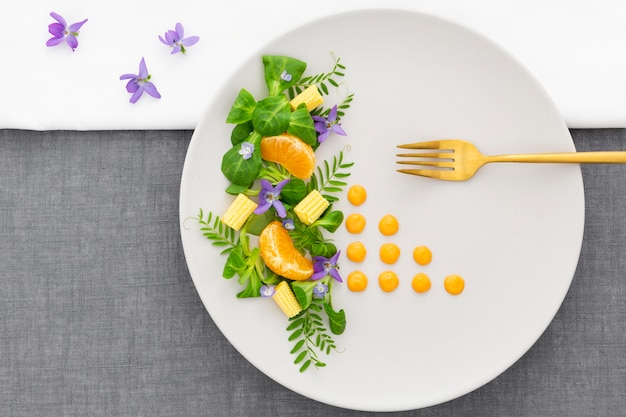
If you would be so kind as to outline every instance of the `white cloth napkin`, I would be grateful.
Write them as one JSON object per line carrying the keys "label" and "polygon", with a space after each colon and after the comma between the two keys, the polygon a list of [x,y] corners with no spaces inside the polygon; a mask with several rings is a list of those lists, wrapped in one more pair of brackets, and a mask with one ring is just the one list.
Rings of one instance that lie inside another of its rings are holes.
{"label": "white cloth napkin", "polygon": [[[315,0],[306,2],[294,0],[183,0],[179,2],[160,0],[111,0],[98,2],[77,0],[24,0],[0,5],[0,34],[5,44],[0,62],[0,128],[93,130],[98,129],[193,129],[216,90],[241,63],[271,40],[303,24],[335,13],[358,9],[379,8],[403,9],[431,14],[453,21],[481,33],[506,49],[531,71],[552,97],[568,125],[573,128],[626,127],[626,2],[619,0],[474,0]],[[142,97],[137,104],[129,104],[130,95],[119,78],[122,73],[136,73],[142,56],[163,98]],[[46,48],[51,11],[59,13],[70,23],[88,19],[80,31],[78,48],[73,52],[66,44]],[[173,28],[178,21],[184,25],[186,36],[199,35],[201,40],[184,54],[170,55],[168,47],[159,42],[158,36]]]}

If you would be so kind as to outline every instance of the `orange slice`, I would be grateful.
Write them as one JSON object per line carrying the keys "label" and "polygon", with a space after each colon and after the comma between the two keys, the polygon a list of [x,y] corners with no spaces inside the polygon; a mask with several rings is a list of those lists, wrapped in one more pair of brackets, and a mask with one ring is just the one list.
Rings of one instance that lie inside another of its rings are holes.
{"label": "orange slice", "polygon": [[313,148],[302,140],[295,136],[286,133],[281,135],[261,138],[261,157],[267,161],[279,163],[281,165],[294,176],[301,179],[306,179],[310,178],[314,171],[316,162],[315,155]]}
{"label": "orange slice", "polygon": [[294,246],[291,237],[288,232],[279,221],[273,221],[264,228],[259,237],[259,242],[260,254],[267,267],[275,273],[283,277],[293,280],[302,281],[307,279],[313,274],[314,270],[312,261],[302,255]]}

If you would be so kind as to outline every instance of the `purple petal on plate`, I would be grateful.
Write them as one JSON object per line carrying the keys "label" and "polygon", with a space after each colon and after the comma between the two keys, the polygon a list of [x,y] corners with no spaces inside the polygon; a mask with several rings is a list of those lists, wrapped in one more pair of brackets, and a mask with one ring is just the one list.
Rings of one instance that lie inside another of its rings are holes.
{"label": "purple petal on plate", "polygon": [[326,140],[330,133],[330,130],[326,130],[326,131],[320,134],[318,138],[318,140],[321,144],[322,143]]}
{"label": "purple petal on plate", "polygon": [[255,214],[262,214],[266,212],[271,206],[271,203],[266,200],[261,199],[258,206],[254,211]]}
{"label": "purple petal on plate", "polygon": [[274,209],[275,207],[276,212],[280,218],[282,218],[286,217],[286,210],[284,206],[280,201],[276,200],[273,203]]}
{"label": "purple petal on plate", "polygon": [[320,271],[314,272],[310,278],[310,279],[314,281],[324,278],[327,274],[328,273],[324,270],[322,270]]}
{"label": "purple petal on plate", "polygon": [[335,280],[339,282],[343,282],[341,277],[339,274],[338,270],[335,268],[331,268],[329,271],[329,273]]}
{"label": "purple petal on plate", "polygon": [[335,124],[331,126],[331,130],[336,133],[343,136],[347,136],[346,132],[343,129],[340,124]]}

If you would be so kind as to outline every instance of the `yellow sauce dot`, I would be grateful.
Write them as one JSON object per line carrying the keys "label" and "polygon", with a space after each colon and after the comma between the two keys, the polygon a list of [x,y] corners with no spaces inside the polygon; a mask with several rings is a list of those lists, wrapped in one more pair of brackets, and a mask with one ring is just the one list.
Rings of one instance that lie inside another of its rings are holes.
{"label": "yellow sauce dot", "polygon": [[368,280],[366,275],[360,271],[352,271],[347,278],[347,285],[349,290],[355,292],[361,292],[365,290],[368,284]]}
{"label": "yellow sauce dot", "polygon": [[380,246],[379,253],[381,261],[387,264],[394,264],[398,259],[400,255],[400,249],[396,244],[392,243],[386,243]]}
{"label": "yellow sauce dot", "polygon": [[363,243],[356,241],[358,242],[353,242],[348,245],[346,252],[347,257],[350,261],[357,262],[363,262],[366,256],[367,251]]}
{"label": "yellow sauce dot", "polygon": [[428,275],[424,273],[419,273],[414,276],[412,283],[412,287],[415,292],[419,293],[423,293],[428,291],[431,287],[431,281]]}
{"label": "yellow sauce dot", "polygon": [[379,230],[383,235],[388,236],[395,234],[399,230],[399,225],[397,219],[392,215],[389,214],[382,217],[379,223]]}
{"label": "yellow sauce dot", "polygon": [[352,185],[348,191],[347,196],[348,200],[352,205],[356,206],[360,206],[366,201],[367,195],[366,191],[364,187],[360,185]]}
{"label": "yellow sauce dot", "polygon": [[379,285],[382,290],[386,292],[392,292],[397,288],[399,284],[399,280],[397,275],[392,271],[385,271],[380,274],[378,278]]}
{"label": "yellow sauce dot", "polygon": [[432,260],[432,252],[428,247],[424,246],[419,246],[414,248],[413,253],[413,258],[416,263],[423,266],[429,264]]}
{"label": "yellow sauce dot", "polygon": [[354,213],[349,215],[346,219],[345,224],[346,228],[350,233],[355,234],[361,233],[364,230],[366,223],[365,217],[362,214]]}
{"label": "yellow sauce dot", "polygon": [[458,295],[462,293],[464,289],[465,284],[464,280],[461,276],[457,275],[448,275],[444,280],[444,287],[447,292],[453,295]]}

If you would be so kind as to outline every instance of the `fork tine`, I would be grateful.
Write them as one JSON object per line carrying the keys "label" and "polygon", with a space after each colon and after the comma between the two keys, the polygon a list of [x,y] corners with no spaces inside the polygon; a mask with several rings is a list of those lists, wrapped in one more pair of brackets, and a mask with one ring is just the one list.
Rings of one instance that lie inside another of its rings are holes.
{"label": "fork tine", "polygon": [[412,161],[396,161],[397,164],[406,165],[420,166],[433,167],[438,167],[443,168],[450,169],[454,168],[454,161],[450,160],[451,161],[416,161],[410,160]]}
{"label": "fork tine", "polygon": [[433,178],[442,179],[447,176],[446,174],[454,171],[445,170],[429,169],[400,169],[396,172],[402,173],[419,176]]}
{"label": "fork tine", "polygon": [[441,141],[427,141],[425,142],[420,142],[398,145],[397,146],[398,148],[409,149],[439,149],[441,144]]}
{"label": "fork tine", "polygon": [[396,154],[397,157],[423,158],[440,159],[454,159],[454,152],[444,152],[440,153],[436,152],[424,152],[422,153],[406,153]]}

